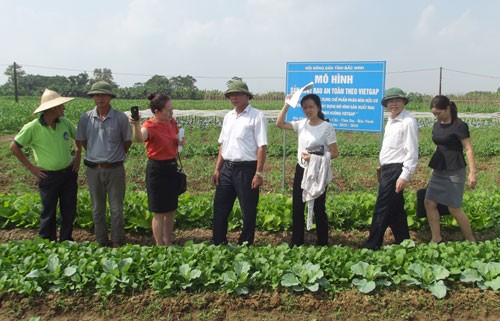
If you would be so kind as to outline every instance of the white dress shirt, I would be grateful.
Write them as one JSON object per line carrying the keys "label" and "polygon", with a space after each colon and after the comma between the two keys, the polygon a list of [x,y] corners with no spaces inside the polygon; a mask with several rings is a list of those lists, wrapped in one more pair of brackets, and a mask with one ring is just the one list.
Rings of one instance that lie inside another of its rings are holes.
{"label": "white dress shirt", "polygon": [[224,160],[235,161],[257,161],[257,148],[267,145],[267,120],[262,112],[249,105],[238,115],[234,109],[225,115],[221,132],[218,141],[222,146],[221,156]]}
{"label": "white dress shirt", "polygon": [[380,163],[382,165],[397,163],[403,163],[403,168],[402,173],[399,177],[408,181],[416,169],[418,160],[418,125],[416,119],[407,111],[403,109],[401,113],[395,118],[389,117],[385,129],[382,147],[379,157]]}

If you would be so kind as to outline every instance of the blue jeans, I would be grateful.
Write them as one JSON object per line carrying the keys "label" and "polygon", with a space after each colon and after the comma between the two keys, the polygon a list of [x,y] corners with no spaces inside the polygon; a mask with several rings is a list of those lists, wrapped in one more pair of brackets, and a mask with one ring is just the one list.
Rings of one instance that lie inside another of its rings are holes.
{"label": "blue jeans", "polygon": [[72,171],[71,165],[70,167],[57,171],[43,171],[48,177],[41,179],[38,183],[42,206],[42,210],[40,216],[40,223],[39,236],[52,241],[57,241],[57,223],[56,212],[58,201],[60,208],[60,230],[59,241],[72,240],[73,223],[76,216],[77,194],[77,180],[78,174]]}

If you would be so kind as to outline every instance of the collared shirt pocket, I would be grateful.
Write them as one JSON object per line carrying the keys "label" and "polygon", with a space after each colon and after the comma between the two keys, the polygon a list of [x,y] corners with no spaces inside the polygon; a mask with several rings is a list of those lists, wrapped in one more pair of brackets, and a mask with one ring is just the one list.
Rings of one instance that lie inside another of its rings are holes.
{"label": "collared shirt pocket", "polygon": [[404,137],[404,135],[401,124],[393,124],[390,129],[390,131],[388,134],[384,135],[384,139],[383,144],[390,148],[391,148],[395,149],[400,147],[403,143]]}

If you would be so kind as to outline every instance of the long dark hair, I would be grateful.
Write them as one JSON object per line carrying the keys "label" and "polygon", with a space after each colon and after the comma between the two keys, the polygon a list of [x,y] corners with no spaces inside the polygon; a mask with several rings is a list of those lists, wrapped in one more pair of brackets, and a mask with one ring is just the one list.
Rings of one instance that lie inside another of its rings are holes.
{"label": "long dark hair", "polygon": [[319,109],[318,114],[318,118],[319,118],[324,121],[327,121],[328,123],[328,119],[325,119],[325,116],[322,111],[321,101],[319,96],[315,94],[306,94],[301,100],[301,106],[303,107],[304,102],[309,99],[313,101],[318,108]]}
{"label": "long dark hair", "polygon": [[152,93],[151,93],[147,95],[147,99],[150,100],[150,109],[154,115],[156,110],[160,111],[164,108],[166,103],[172,99],[169,95],[161,93],[156,94]]}
{"label": "long dark hair", "polygon": [[451,101],[447,96],[442,95],[438,95],[432,98],[430,105],[430,109],[435,108],[436,108],[440,110],[444,110],[448,107],[450,107],[451,119],[452,124],[457,118],[458,120],[458,111],[455,102]]}

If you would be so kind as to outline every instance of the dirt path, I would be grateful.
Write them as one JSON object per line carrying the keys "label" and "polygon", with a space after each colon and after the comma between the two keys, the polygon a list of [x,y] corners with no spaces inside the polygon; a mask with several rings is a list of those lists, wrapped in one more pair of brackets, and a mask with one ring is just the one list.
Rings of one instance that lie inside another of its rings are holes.
{"label": "dirt path", "polygon": [[444,300],[437,300],[430,293],[420,290],[395,291],[385,290],[367,296],[354,289],[330,295],[323,293],[307,293],[299,294],[282,291],[252,293],[245,296],[230,295],[224,292],[198,293],[181,292],[176,297],[160,297],[151,290],[131,295],[117,295],[110,299],[104,299],[94,296],[51,294],[45,296],[28,299],[10,294],[0,297],[0,321],[13,320],[30,320],[37,317],[41,320],[65,321],[144,320],[169,320],[259,321],[266,320],[284,321],[339,320],[361,320],[424,321],[428,320],[465,321],[472,320],[476,321],[497,320],[500,316],[498,295],[491,291],[482,291],[478,289],[464,288],[453,292]]}
{"label": "dirt path", "polygon": [[[360,248],[368,236],[368,230],[329,230],[329,246],[339,245],[355,248]],[[187,242],[192,241],[196,243],[211,242],[212,231],[207,229],[201,229],[197,228],[189,230],[176,230],[174,244],[181,246]],[[255,246],[278,245],[284,243],[289,243],[291,239],[291,231],[286,231],[274,232],[256,231],[255,240]],[[12,240],[21,240],[32,239],[37,236],[37,229],[25,229],[15,228],[0,230],[0,243],[4,243]],[[154,246],[154,241],[151,232],[139,233],[127,232],[126,237],[127,243],[145,246]],[[73,237],[76,242],[93,241],[95,240],[91,230],[79,229],[73,230]],[[429,229],[419,231],[410,231],[411,239],[418,243],[428,243],[431,237]],[[446,229],[442,231],[444,241],[460,241],[464,240],[463,236],[460,230],[457,228],[452,230]],[[474,233],[477,240],[482,241],[494,239],[498,237],[498,229],[491,229]],[[315,232],[305,232],[305,245],[315,245],[316,239]],[[237,244],[240,231],[232,231],[228,233],[228,239],[230,243]],[[389,228],[384,236],[384,244],[389,244],[393,242],[394,238]]]}
{"label": "dirt path", "polygon": [[0,136],[0,143],[4,142],[8,142],[12,141],[12,139],[16,136],[14,135],[3,135],[5,136]]}

